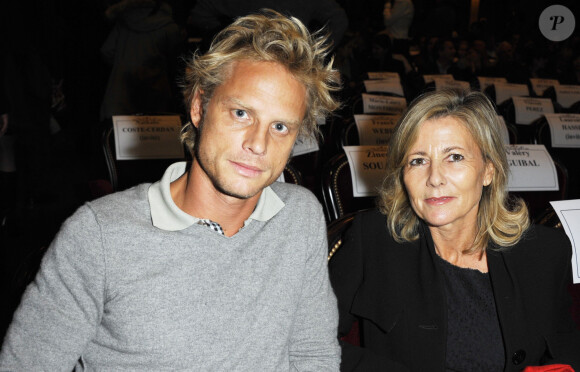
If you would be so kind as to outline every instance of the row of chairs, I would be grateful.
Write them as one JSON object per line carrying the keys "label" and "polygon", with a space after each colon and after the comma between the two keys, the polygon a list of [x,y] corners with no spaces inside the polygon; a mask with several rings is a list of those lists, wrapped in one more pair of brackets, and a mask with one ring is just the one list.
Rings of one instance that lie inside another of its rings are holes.
{"label": "row of chairs", "polygon": [[[295,157],[285,166],[284,175],[285,181],[306,186],[318,196],[326,212],[327,221],[330,222],[351,212],[373,206],[375,202],[375,197],[354,197],[350,166],[342,146],[357,145],[358,135],[355,124],[350,122],[339,130],[335,129],[334,138],[326,138],[330,145],[322,146],[319,151]],[[142,182],[153,182],[159,179],[169,164],[181,160],[190,160],[186,151],[186,159],[117,160],[116,155],[113,126],[109,125],[103,133],[102,144],[110,180],[113,191],[118,191]],[[578,181],[577,166],[570,178],[567,165],[577,158],[578,149],[553,149],[550,145],[550,134],[545,120],[538,126],[541,140],[553,154],[557,172],[560,189],[556,191],[513,193],[525,199],[532,215],[536,219],[549,205],[549,201],[567,199],[569,195],[577,195],[569,192],[569,182],[577,192]],[[513,128],[513,136],[517,137],[517,129]],[[568,163],[564,163],[559,159],[565,159]],[[337,122],[344,122],[339,117]]]}

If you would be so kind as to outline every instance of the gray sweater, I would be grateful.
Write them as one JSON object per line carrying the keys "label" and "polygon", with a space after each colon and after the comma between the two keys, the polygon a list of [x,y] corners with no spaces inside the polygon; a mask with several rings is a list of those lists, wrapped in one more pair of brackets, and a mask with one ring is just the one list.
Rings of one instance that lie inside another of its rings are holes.
{"label": "gray sweater", "polygon": [[228,238],[196,223],[180,231],[165,231],[152,225],[146,184],[86,204],[65,222],[46,254],[36,279],[27,289],[6,336],[0,356],[0,370],[36,371],[104,370],[270,371],[334,371],[339,369],[340,353],[336,337],[337,318],[336,301],[329,283],[325,257],[327,249],[325,224],[320,205],[311,193],[298,186],[276,183],[271,187],[286,205],[268,221],[252,221],[232,237]]}

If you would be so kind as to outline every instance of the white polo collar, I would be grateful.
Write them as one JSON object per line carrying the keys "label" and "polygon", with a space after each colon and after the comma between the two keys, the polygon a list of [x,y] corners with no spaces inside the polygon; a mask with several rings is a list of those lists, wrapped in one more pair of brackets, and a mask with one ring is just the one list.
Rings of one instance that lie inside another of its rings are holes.
{"label": "white polo collar", "polygon": [[[148,190],[148,200],[150,205],[152,221],[153,225],[158,228],[169,231],[176,231],[184,229],[198,222],[199,218],[190,215],[180,209],[174,202],[171,196],[170,189],[170,183],[182,176],[186,170],[186,162],[177,162],[168,167],[160,181],[153,183]],[[244,227],[252,220],[263,221],[267,221],[277,214],[285,205],[285,204],[269,186],[263,189],[255,209],[248,219],[244,223]]]}

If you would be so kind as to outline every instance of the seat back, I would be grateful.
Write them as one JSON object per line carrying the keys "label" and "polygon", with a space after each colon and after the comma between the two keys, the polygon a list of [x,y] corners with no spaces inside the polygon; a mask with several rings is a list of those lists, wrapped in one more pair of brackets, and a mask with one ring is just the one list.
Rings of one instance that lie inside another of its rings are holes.
{"label": "seat back", "polygon": [[104,130],[101,143],[109,176],[113,191],[120,191],[144,182],[154,182],[160,179],[168,166],[175,162],[180,161],[189,160],[189,152],[185,150],[186,158],[162,159],[117,160],[115,144],[115,135],[112,123],[109,123]]}
{"label": "seat back", "polygon": [[340,137],[341,141],[341,147],[346,146],[356,146],[360,145],[360,141],[357,127],[356,122],[353,120],[347,124],[343,127],[342,132]]}
{"label": "seat back", "polygon": [[549,202],[551,201],[566,200],[568,195],[567,191],[568,183],[568,170],[558,161],[554,159],[554,166],[555,164],[558,180],[559,190],[551,191],[513,191],[509,194],[522,198],[526,203],[528,207],[530,218],[534,221],[541,217],[545,210],[551,206]]}
{"label": "seat back", "polygon": [[[572,298],[572,305],[570,309],[571,314],[573,319],[576,324],[578,329],[580,330],[580,284],[575,284],[571,282],[568,286],[568,290]],[[558,229],[563,229],[563,226],[557,214],[554,209],[550,206],[538,219],[535,223]]]}
{"label": "seat back", "polygon": [[375,197],[354,197],[353,192],[353,187],[349,163],[346,155],[342,153],[331,158],[322,168],[322,192],[323,202],[327,216],[328,221],[331,222],[349,213],[373,207],[375,203]]}
{"label": "seat back", "polygon": [[[345,233],[352,224],[357,213],[349,213],[329,223],[327,227],[327,234],[329,247],[328,258],[329,266],[331,263],[334,255],[338,254],[343,242],[344,236]],[[352,326],[348,334],[342,337],[341,340],[354,345],[360,345],[360,331],[358,321],[355,321]]]}
{"label": "seat back", "polygon": [[302,177],[301,172],[297,169],[291,164],[287,163],[283,171],[284,177],[284,179],[286,183],[290,183],[298,185],[303,185],[303,181]]}
{"label": "seat back", "polygon": [[534,124],[520,124],[516,123],[515,106],[511,98],[498,105],[498,109],[499,113],[503,116],[509,131],[510,127],[514,128],[517,135],[517,144],[533,144],[537,142],[536,135],[536,128]]}
{"label": "seat back", "polygon": [[538,143],[544,145],[554,160],[562,164],[568,170],[568,181],[567,198],[572,199],[576,199],[580,198],[580,168],[577,164],[577,161],[580,157],[580,148],[572,148],[552,147],[552,140],[550,127],[546,118],[542,117],[535,122],[537,130],[537,135]]}

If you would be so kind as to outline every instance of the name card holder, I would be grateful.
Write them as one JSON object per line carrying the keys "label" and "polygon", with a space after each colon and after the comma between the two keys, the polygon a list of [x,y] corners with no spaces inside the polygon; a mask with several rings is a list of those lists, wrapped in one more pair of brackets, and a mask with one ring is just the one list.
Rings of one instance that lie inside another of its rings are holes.
{"label": "name card holder", "polygon": [[550,128],[551,138],[551,144],[553,148],[580,148],[580,114],[546,114],[545,116]]}
{"label": "name card holder", "polygon": [[550,203],[556,212],[571,243],[572,247],[572,271],[573,283],[577,284],[580,283],[580,246],[578,246],[578,242],[580,242],[580,200],[578,199],[573,200],[551,201]]}
{"label": "name card holder", "polygon": [[400,115],[405,110],[407,106],[406,99],[401,97],[396,97],[377,95],[373,95],[364,93],[362,94],[363,108],[363,113],[368,114],[376,113],[383,114],[393,114]]}
{"label": "name card holder", "polygon": [[439,90],[447,88],[463,90],[468,90],[470,89],[470,85],[468,82],[464,81],[453,80],[441,79],[435,79],[435,86],[436,90]]}
{"label": "name card holder", "polygon": [[510,171],[508,186],[508,191],[550,191],[559,190],[557,171],[552,159],[544,145],[510,145],[505,147]]}
{"label": "name card holder", "polygon": [[403,88],[400,81],[394,80],[365,80],[364,83],[366,92],[370,93],[377,92],[391,93],[396,94],[400,96],[404,96]]}
{"label": "name card holder", "polygon": [[503,77],[477,77],[480,87],[480,91],[483,92],[489,86],[493,85],[497,83],[507,83],[507,79]]}
{"label": "name card holder", "polygon": [[358,132],[360,145],[381,146],[387,145],[389,140],[400,117],[399,115],[354,115],[355,122]]}
{"label": "name card holder", "polygon": [[452,74],[427,74],[422,76],[426,85],[437,80],[455,80]]}
{"label": "name card holder", "polygon": [[534,93],[539,96],[542,96],[545,90],[551,87],[554,87],[560,84],[558,80],[553,79],[549,79],[529,78]]}
{"label": "name card holder", "polygon": [[564,108],[569,108],[575,103],[580,101],[580,85],[559,85],[554,87],[555,89],[557,102]]}
{"label": "name card holder", "polygon": [[400,82],[400,77],[398,73],[394,72],[368,72],[368,78],[372,80],[392,80]]}
{"label": "name card holder", "polygon": [[344,150],[348,158],[351,174],[353,189],[353,196],[357,197],[376,196],[385,176],[387,150],[387,146],[345,146]]}
{"label": "name card holder", "polygon": [[516,124],[521,124],[528,125],[545,114],[554,113],[553,105],[551,100],[547,98],[538,98],[520,97],[514,96],[512,98],[515,110],[515,120]]}
{"label": "name card holder", "polygon": [[310,137],[298,136],[296,140],[293,148],[291,153],[291,157],[293,157],[309,153],[315,152],[319,150],[319,144],[314,138]]}
{"label": "name card holder", "polygon": [[517,96],[529,96],[529,90],[526,84],[520,84],[502,83],[498,82],[494,84],[496,96],[496,104],[500,104],[512,97]]}
{"label": "name card holder", "polygon": [[181,128],[181,121],[179,115],[144,116],[121,115],[112,117],[115,142],[116,157],[118,160],[155,159],[179,159],[184,158],[184,151],[179,139]]}

